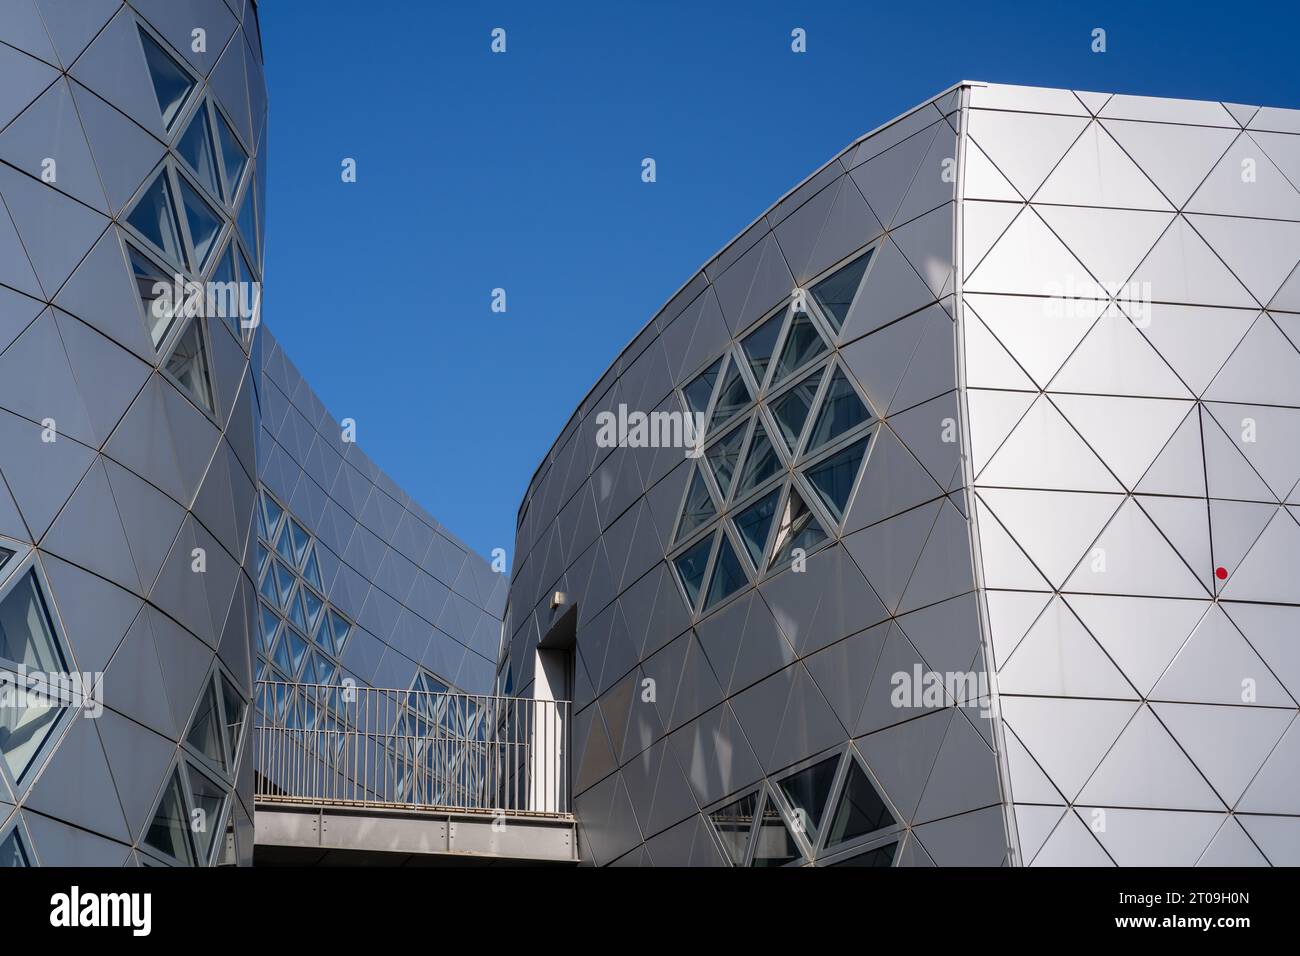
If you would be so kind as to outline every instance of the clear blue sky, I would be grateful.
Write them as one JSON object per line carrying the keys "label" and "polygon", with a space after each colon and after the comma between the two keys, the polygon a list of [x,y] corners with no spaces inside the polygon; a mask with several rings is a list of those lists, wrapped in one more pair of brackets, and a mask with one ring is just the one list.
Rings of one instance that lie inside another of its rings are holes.
{"label": "clear blue sky", "polygon": [[[358,440],[379,465],[473,549],[513,551],[515,511],[528,480],[571,412],[625,344],[698,267],[785,191],[859,135],[963,78],[1300,108],[1294,41],[1300,21],[1295,4],[1109,3],[726,2],[448,3],[441,0],[264,0],[262,18],[271,109],[266,300],[268,323],[332,412],[358,421]],[[658,183],[642,184],[639,163],[648,155],[657,161]],[[507,30],[507,54],[488,51],[493,27]],[[1108,53],[1090,52],[1092,28],[1107,29]],[[360,181],[342,184],[340,162],[355,157]],[[793,27],[807,30],[808,53],[789,51]],[[507,290],[507,314],[489,311],[494,287]]]}

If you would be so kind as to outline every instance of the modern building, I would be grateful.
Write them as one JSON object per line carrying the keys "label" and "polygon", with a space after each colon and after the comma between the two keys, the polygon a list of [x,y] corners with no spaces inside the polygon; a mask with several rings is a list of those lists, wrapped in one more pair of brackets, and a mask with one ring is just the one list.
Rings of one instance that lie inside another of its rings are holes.
{"label": "modern building", "polygon": [[[298,793],[305,769],[356,802],[519,812],[576,821],[579,860],[600,865],[1300,864],[1299,587],[1289,572],[1300,546],[1300,112],[964,82],[857,141],[776,203],[684,285],[613,363],[563,429],[520,504],[514,578],[498,573],[403,492],[354,443],[355,423],[332,417],[259,319],[266,185],[267,104],[255,2],[236,0],[9,0],[0,24],[0,820],[0,865],[248,864],[257,800]],[[356,695],[395,706],[378,716],[355,705]],[[552,704],[545,724],[515,698]],[[384,737],[360,760],[348,748]]]}
{"label": "modern building", "polygon": [[[691,278],[618,357],[575,412],[538,469],[521,504],[501,675],[516,688],[573,696],[574,793],[583,861],[604,865],[1231,865],[1300,863],[1300,584],[1293,572],[1300,547],[1300,111],[964,82],[855,142],[772,206]],[[703,455],[654,441],[683,412],[703,417]],[[629,423],[622,446],[607,441],[610,412]],[[574,655],[571,685],[555,659]]]}

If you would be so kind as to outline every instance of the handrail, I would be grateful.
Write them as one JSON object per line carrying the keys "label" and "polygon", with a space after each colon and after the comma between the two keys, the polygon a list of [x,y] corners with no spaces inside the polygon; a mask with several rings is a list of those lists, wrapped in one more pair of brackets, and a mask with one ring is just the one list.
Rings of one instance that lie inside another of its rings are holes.
{"label": "handrail", "polygon": [[253,760],[256,800],[262,801],[561,817],[570,815],[569,730],[571,702],[364,687],[348,682],[335,685],[258,681],[254,690]]}

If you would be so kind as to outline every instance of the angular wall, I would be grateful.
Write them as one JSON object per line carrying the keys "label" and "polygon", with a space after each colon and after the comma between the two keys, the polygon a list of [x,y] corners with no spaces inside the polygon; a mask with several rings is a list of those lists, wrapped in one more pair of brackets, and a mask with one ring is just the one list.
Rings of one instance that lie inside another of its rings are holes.
{"label": "angular wall", "polygon": [[254,585],[243,570],[256,487],[256,406],[247,332],[236,319],[192,318],[154,303],[158,280],[256,282],[260,276],[266,102],[255,8],[249,2],[141,0],[128,7],[114,0],[16,0],[0,22],[0,489],[0,681],[23,673],[102,672],[102,715],[75,696],[52,708],[27,699],[0,709],[0,852],[8,863],[104,865],[248,861],[252,852],[251,781],[246,757]]}
{"label": "angular wall", "polygon": [[356,442],[345,442],[343,425],[330,414],[266,329],[260,337],[262,422],[258,452],[263,510],[258,517],[253,569],[259,587],[258,679],[332,685],[351,678],[360,686],[407,689],[421,673],[436,682],[422,686],[481,694],[491,692],[508,580],[471,551],[376,467]]}
{"label": "angular wall", "polygon": [[[599,864],[713,865],[1002,863],[1008,850],[990,720],[981,719],[975,684],[930,706],[891,703],[895,672],[983,671],[961,454],[954,330],[954,191],[960,92],[954,90],[860,140],[781,200],[692,279],[628,347],[574,415],[531,483],[521,510],[502,676],[521,689],[533,685],[537,645],[554,625],[553,591],[576,603],[576,676],[572,763],[583,860]],[[696,461],[677,448],[601,447],[598,417],[624,405],[628,411],[700,411],[708,417],[705,453]]]}
{"label": "angular wall", "polygon": [[1300,862],[1299,606],[1300,352],[1300,112],[1224,104],[978,85],[971,89],[961,189],[964,369],[980,560],[1021,862],[1037,865],[1293,865]]}

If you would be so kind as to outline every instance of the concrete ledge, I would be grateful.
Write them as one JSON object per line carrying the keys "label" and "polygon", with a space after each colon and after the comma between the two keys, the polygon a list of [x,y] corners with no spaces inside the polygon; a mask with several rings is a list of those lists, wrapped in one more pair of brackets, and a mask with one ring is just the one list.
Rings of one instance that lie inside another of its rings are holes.
{"label": "concrete ledge", "polygon": [[505,816],[497,818],[484,814],[455,814],[371,808],[329,807],[266,802],[257,804],[255,816],[255,843],[265,862],[313,862],[347,863],[344,854],[357,854],[356,864],[386,862],[379,857],[402,858],[427,857],[430,864],[440,857],[447,862],[462,861],[575,864],[578,860],[572,819]]}

